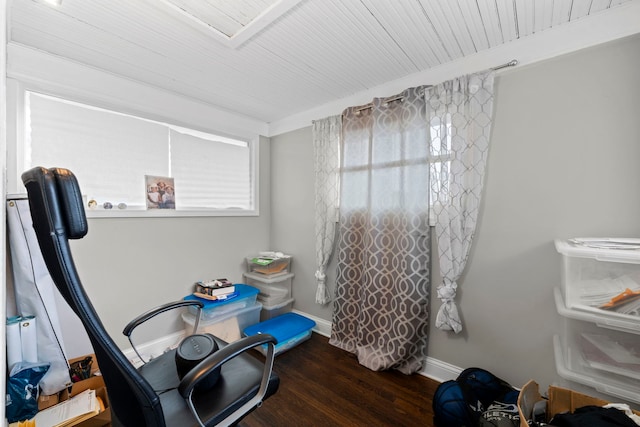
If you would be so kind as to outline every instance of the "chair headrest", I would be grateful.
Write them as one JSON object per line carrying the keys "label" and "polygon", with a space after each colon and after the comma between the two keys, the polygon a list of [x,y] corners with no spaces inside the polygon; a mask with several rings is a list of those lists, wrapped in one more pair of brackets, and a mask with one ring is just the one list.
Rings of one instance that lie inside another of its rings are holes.
{"label": "chair headrest", "polygon": [[84,209],[82,197],[78,182],[74,174],[66,168],[51,168],[37,167],[22,173],[22,179],[28,192],[31,209],[41,209],[47,213],[50,226],[58,233],[63,226],[67,239],[78,239],[84,237],[88,231],[88,226]]}

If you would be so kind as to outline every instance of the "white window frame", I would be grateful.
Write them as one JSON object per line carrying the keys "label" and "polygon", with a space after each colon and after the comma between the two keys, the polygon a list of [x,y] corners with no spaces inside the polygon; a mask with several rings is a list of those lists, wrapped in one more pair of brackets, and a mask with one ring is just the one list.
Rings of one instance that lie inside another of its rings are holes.
{"label": "white window frame", "polygon": [[[428,161],[431,175],[431,170],[438,164],[443,168],[446,164],[450,169],[451,163],[454,159],[454,152],[450,149],[444,151],[439,154],[431,154],[431,150],[429,149]],[[430,196],[429,223],[430,226],[435,226],[436,220],[435,209],[442,209],[444,205],[437,198],[433,190],[433,184],[430,180],[430,187],[429,198]],[[446,145],[450,148],[451,146],[451,120],[449,116],[447,122],[445,125],[447,131],[445,137],[447,141]],[[426,143],[431,145],[431,133],[435,127],[430,123],[429,125],[430,129],[430,140]]]}
{"label": "white window frame", "polygon": [[[68,94],[60,94],[12,79],[7,79],[7,193],[12,197],[25,197],[25,190],[21,180],[21,174],[25,164],[26,133],[25,100],[26,92],[34,92],[115,112],[120,113],[115,108],[108,106],[100,106],[100,102],[93,102],[85,100],[76,99]],[[88,218],[164,217],[200,217],[204,216],[219,217],[234,217],[259,216],[259,134],[252,138],[243,138],[226,135],[231,138],[247,142],[250,150],[252,209],[222,209],[216,208],[178,209],[104,209],[100,207],[96,209],[88,209],[85,205],[85,211]],[[195,134],[201,132],[224,136],[223,134],[212,131],[207,132],[190,128],[178,123],[172,123],[170,119],[163,120],[156,118],[152,119],[136,114],[136,118],[164,124],[177,129],[188,129]]]}
{"label": "white window frame", "polygon": [[[429,148],[427,157],[413,160],[410,164],[427,164],[429,168],[429,174],[431,174],[431,169],[437,164],[449,166],[454,159],[454,152],[450,149],[436,155],[432,154]],[[344,167],[339,159],[340,165],[337,172],[340,176],[343,173],[352,173],[360,171],[380,169],[388,169],[398,167],[398,162],[381,162],[374,165],[370,163],[354,166]],[[435,208],[442,207],[441,203],[435,199],[431,181],[429,184],[430,188],[429,195],[430,199],[429,204],[429,225],[434,227],[436,223]],[[451,147],[451,124],[450,117],[445,126],[447,130],[445,137],[447,140],[447,146]],[[424,144],[431,145],[431,133],[428,138]],[[433,130],[433,125],[429,124],[430,132]]]}

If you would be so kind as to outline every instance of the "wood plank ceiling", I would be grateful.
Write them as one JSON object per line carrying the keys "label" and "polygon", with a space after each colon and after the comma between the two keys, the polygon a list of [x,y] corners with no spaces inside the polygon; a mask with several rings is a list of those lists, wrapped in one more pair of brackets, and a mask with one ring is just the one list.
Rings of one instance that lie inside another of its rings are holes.
{"label": "wood plank ceiling", "polygon": [[[63,0],[60,6],[50,6],[42,0],[12,0],[10,5],[9,22],[9,42],[24,45],[160,88],[265,122],[271,122],[420,71],[488,50],[591,15],[602,14],[631,0],[285,0],[282,15],[235,47],[222,41],[204,26],[191,23],[166,6],[167,0]],[[199,12],[204,15],[217,13],[213,3],[233,4],[233,1],[171,0],[178,4],[212,8]]]}

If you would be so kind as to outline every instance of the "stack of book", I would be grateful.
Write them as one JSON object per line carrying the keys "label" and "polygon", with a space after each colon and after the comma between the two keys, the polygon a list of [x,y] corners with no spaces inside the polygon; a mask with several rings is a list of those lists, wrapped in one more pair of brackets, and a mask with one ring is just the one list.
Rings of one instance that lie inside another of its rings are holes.
{"label": "stack of book", "polygon": [[195,288],[194,295],[200,298],[211,300],[225,300],[233,297],[237,295],[234,284],[226,279],[214,279],[216,280],[199,281],[195,283]]}

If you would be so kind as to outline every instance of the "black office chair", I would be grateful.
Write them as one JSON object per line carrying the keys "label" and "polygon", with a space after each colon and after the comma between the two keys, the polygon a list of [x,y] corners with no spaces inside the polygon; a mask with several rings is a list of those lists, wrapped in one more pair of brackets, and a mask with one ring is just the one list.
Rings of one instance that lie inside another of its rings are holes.
{"label": "black office chair", "polygon": [[[74,264],[68,240],[82,238],[87,234],[88,227],[79,186],[74,174],[67,169],[37,167],[23,173],[22,178],[27,190],[34,227],[43,256],[51,276],[61,294],[83,323],[91,341],[107,388],[114,425],[133,426],[166,426],[173,427],[234,425],[248,413],[262,404],[263,400],[275,393],[279,385],[279,378],[272,370],[275,339],[269,335],[258,335],[244,338],[229,344],[215,338],[220,349],[206,358],[180,379],[176,365],[175,350],[165,353],[136,369],[116,345],[103,326],[84,290]],[[195,304],[179,300],[143,314],[127,325],[124,332],[128,337],[136,326],[167,310]],[[267,344],[267,355],[264,363],[247,353],[251,348]],[[201,386],[212,378],[208,374],[219,371],[220,377],[211,388],[204,390]],[[199,311],[203,304],[196,302]]]}

